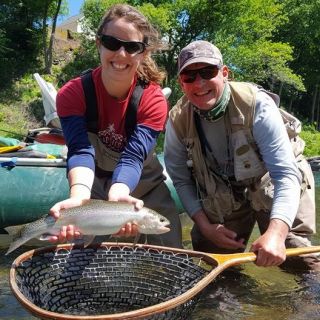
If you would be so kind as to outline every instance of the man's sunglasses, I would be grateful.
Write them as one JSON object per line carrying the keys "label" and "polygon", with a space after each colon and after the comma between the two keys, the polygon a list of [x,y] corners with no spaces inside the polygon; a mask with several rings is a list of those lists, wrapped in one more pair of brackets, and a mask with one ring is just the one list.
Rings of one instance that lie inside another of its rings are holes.
{"label": "man's sunglasses", "polygon": [[120,49],[123,46],[127,53],[132,54],[138,54],[144,52],[145,48],[146,48],[146,44],[142,42],[132,41],[127,41],[121,40],[109,35],[100,35],[99,38],[102,45],[107,49],[112,51],[116,51]]}
{"label": "man's sunglasses", "polygon": [[187,83],[193,83],[196,79],[198,73],[202,79],[208,80],[213,78],[217,76],[220,68],[222,67],[218,66],[211,66],[211,65],[203,68],[192,70],[186,70],[181,72],[180,74],[180,78],[182,82]]}

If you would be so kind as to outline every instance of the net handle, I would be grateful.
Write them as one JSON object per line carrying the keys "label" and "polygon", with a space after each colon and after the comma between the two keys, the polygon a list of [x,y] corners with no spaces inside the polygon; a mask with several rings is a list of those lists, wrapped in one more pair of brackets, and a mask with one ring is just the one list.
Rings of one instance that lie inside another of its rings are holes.
{"label": "net handle", "polygon": [[[227,266],[243,263],[256,261],[256,254],[253,252],[243,252],[245,253],[225,254],[210,254],[210,255],[213,259],[217,261],[218,265],[227,264],[229,265]],[[289,257],[293,256],[297,256],[305,254],[320,252],[320,246],[312,246],[308,247],[292,248],[286,249],[286,256]]]}

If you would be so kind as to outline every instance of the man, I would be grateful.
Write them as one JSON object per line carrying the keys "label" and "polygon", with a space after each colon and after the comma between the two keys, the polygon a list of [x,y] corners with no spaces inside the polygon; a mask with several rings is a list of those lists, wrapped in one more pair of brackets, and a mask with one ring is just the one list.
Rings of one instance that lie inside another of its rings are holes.
{"label": "man", "polygon": [[171,111],[166,131],[165,144],[165,160],[166,168],[175,186],[186,211],[195,223],[191,234],[194,250],[218,253],[244,252],[256,221],[262,235],[252,243],[251,250],[257,254],[256,265],[261,266],[272,266],[279,265],[292,268],[320,270],[320,260],[314,255],[286,259],[285,248],[311,246],[310,237],[315,230],[314,180],[310,167],[302,155],[304,143],[297,135],[300,123],[297,119],[278,108],[279,97],[251,83],[228,81],[228,68],[223,63],[222,55],[218,48],[206,41],[195,41],[182,49],[178,59],[179,82],[184,94]]}

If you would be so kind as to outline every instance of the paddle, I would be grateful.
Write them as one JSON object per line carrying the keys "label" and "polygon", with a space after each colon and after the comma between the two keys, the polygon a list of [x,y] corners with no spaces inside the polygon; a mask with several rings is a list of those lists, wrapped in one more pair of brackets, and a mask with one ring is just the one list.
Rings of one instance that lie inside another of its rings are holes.
{"label": "paddle", "polygon": [[6,146],[0,147],[0,153],[7,153],[11,152],[16,151],[23,148],[21,145],[16,145],[14,146]]}

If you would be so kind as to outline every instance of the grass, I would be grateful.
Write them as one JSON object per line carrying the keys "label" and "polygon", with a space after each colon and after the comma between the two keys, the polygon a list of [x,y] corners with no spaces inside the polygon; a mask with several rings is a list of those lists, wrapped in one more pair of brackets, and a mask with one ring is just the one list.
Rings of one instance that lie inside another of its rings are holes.
{"label": "grass", "polygon": [[300,135],[303,140],[305,141],[306,145],[304,151],[304,155],[307,157],[319,156],[320,154],[320,132],[316,130],[314,126],[309,125],[305,125],[304,127],[303,125],[303,130]]}
{"label": "grass", "polygon": [[29,75],[16,82],[11,87],[1,91],[0,96],[0,135],[19,139],[21,136],[25,136],[29,129],[43,126],[44,124],[43,120],[44,112],[42,102],[40,89],[36,82],[31,75]]}

